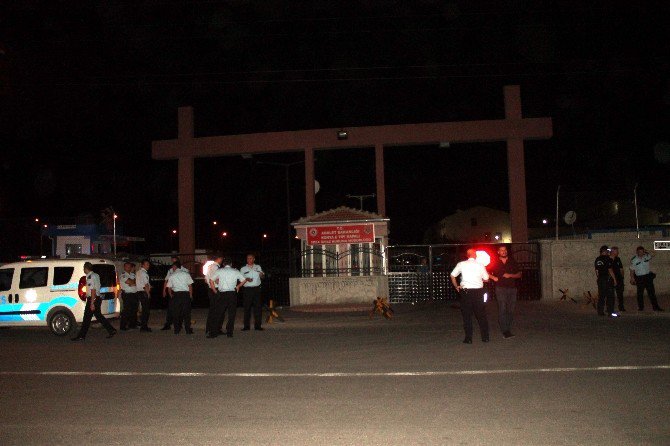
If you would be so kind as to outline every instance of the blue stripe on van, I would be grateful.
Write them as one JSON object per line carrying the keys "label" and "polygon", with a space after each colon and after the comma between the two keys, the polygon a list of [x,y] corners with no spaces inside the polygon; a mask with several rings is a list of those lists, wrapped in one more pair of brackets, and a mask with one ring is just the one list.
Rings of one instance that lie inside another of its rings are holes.
{"label": "blue stripe on van", "polygon": [[[24,310],[24,305],[30,305],[31,307],[34,305],[24,303],[3,305],[0,311],[0,322],[17,322],[25,320],[20,316],[23,314],[34,314],[37,316],[38,320],[43,321],[45,320],[48,313],[54,306],[64,306],[70,308],[74,307],[78,301],[78,299],[67,296],[62,296],[52,299],[48,302],[44,302],[39,304],[36,309]],[[1,314],[10,312],[13,314]],[[35,310],[40,313],[35,314]]]}

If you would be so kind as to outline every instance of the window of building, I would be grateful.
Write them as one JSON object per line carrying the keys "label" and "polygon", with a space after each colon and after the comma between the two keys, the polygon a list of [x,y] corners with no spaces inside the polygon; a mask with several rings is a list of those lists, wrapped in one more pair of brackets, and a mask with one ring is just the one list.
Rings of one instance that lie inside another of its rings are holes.
{"label": "window of building", "polygon": [[55,286],[60,285],[64,285],[69,283],[72,277],[74,271],[74,267],[55,267],[54,272],[53,285]]}
{"label": "window of building", "polygon": [[21,289],[39,287],[46,286],[48,277],[48,267],[29,267],[21,269],[20,279],[19,288]]}
{"label": "window of building", "polygon": [[0,291],[7,291],[11,289],[14,271],[14,268],[6,268],[4,269],[0,269]]}
{"label": "window of building", "polygon": [[65,255],[69,257],[69,256],[78,255],[82,254],[82,245],[80,244],[66,244],[65,251]]}

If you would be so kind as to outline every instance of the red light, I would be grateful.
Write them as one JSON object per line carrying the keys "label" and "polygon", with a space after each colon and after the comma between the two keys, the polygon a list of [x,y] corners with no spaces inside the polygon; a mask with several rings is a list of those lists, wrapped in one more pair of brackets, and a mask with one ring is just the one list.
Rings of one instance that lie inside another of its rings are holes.
{"label": "red light", "polygon": [[78,290],[78,294],[80,298],[82,301],[86,301],[86,276],[82,276],[79,281]]}
{"label": "red light", "polygon": [[222,235],[223,237],[227,237],[228,233],[227,235],[227,232],[223,232]]}
{"label": "red light", "polygon": [[476,253],[476,262],[484,266],[488,266],[489,265],[491,260],[489,255],[486,251],[482,250],[477,250]]}

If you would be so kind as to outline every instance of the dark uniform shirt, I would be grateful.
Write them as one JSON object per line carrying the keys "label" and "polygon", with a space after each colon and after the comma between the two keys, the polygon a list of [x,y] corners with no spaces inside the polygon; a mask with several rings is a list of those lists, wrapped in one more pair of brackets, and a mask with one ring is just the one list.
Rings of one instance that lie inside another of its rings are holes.
{"label": "dark uniform shirt", "polygon": [[598,280],[606,280],[610,277],[608,271],[612,266],[612,260],[609,256],[605,255],[601,255],[597,257],[594,263],[595,268],[598,272]]}
{"label": "dark uniform shirt", "polygon": [[617,279],[617,281],[621,281],[623,278],[623,265],[621,261],[620,257],[617,256],[616,258],[610,260],[612,261],[611,266],[614,274]]}
{"label": "dark uniform shirt", "polygon": [[503,274],[517,274],[520,270],[518,265],[514,259],[508,256],[506,263],[503,263],[500,259],[495,263],[491,269],[491,274],[498,277],[499,281],[495,282],[496,287],[511,288],[516,288],[516,279],[512,278],[503,278]]}

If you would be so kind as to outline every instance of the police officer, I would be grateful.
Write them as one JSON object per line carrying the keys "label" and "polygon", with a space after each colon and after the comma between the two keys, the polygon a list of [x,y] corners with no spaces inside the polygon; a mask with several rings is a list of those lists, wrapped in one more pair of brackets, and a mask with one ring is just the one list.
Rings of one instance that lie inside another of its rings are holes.
{"label": "police officer", "polygon": [[71,340],[74,341],[83,341],[89,329],[92,317],[95,316],[96,320],[107,330],[108,334],[107,338],[112,338],[117,332],[101,313],[101,304],[102,298],[100,294],[101,285],[99,275],[93,271],[93,265],[89,262],[85,262],[84,267],[84,271],[86,275],[86,305],[82,324],[78,335]]}
{"label": "police officer", "polygon": [[[459,262],[451,273],[450,278],[453,286],[460,294],[460,302],[465,334],[465,338],[463,343],[472,344],[472,336],[473,332],[472,319],[472,315],[474,314],[479,324],[482,342],[489,342],[489,329],[486,311],[486,302],[487,296],[483,288],[483,282],[489,280],[489,276],[484,266],[476,261],[476,249],[467,249],[467,260]],[[460,285],[455,278],[460,275],[462,275]]]}
{"label": "police officer", "polygon": [[150,295],[151,287],[148,272],[150,268],[150,263],[148,259],[144,259],[141,263],[141,267],[136,274],[136,280],[137,298],[142,307],[142,311],[140,319],[141,326],[140,331],[145,332],[152,332],[151,328],[148,327],[148,323],[150,314]]}
{"label": "police officer", "polygon": [[618,302],[618,312],[625,312],[624,297],[624,268],[621,260],[619,256],[619,250],[617,246],[612,246],[610,249],[610,256],[612,263],[612,268],[616,281],[616,285],[614,288],[615,295]]}
{"label": "police officer", "polygon": [[217,293],[209,310],[212,314],[208,316],[209,326],[207,329],[207,338],[216,338],[220,332],[227,310],[228,314],[226,329],[227,337],[233,337],[233,333],[236,313],[237,301],[237,291],[249,280],[242,275],[239,270],[232,268],[230,259],[225,257],[221,260],[224,267],[219,269],[214,272],[211,278],[210,286],[214,285],[213,291]]}
{"label": "police officer", "polygon": [[[168,289],[167,284],[169,277],[173,274],[176,269],[174,266],[176,261],[181,265],[178,256],[171,256],[171,267],[167,270],[166,276],[164,280],[164,284],[162,293],[162,297],[168,300],[167,304],[166,313],[166,318],[165,323],[161,330],[165,331],[170,329],[173,323],[173,315],[171,311],[170,299],[172,298],[172,292]],[[184,272],[191,273],[185,267],[181,266],[178,269]]]}
{"label": "police officer", "polygon": [[255,330],[262,331],[262,299],[260,291],[261,280],[265,276],[260,265],[255,264],[255,256],[249,252],[246,257],[247,264],[239,270],[244,277],[248,279],[243,288],[244,325],[242,331],[246,331],[250,330],[251,307],[253,304],[254,310],[254,326]]}
{"label": "police officer", "polygon": [[131,328],[138,328],[137,323],[137,316],[138,303],[136,293],[134,266],[131,262],[126,262],[124,265],[124,271],[119,275],[122,295],[123,308],[120,317],[120,330],[125,331]]}
{"label": "police officer", "polygon": [[[207,285],[209,305],[210,310],[208,313],[206,327],[207,335],[209,327],[214,325],[212,319],[215,313],[211,310],[216,304],[216,300],[218,303],[218,292],[216,288],[216,284],[213,283],[212,278],[213,274],[222,266],[223,256],[219,254],[215,254],[212,262],[208,262],[209,264],[207,269],[205,272],[205,280]],[[218,333],[216,334],[223,334],[222,332]]]}
{"label": "police officer", "polygon": [[631,284],[637,286],[637,291],[638,311],[644,311],[644,290],[646,289],[654,311],[660,312],[665,311],[659,305],[655,293],[655,288],[653,282],[655,275],[650,268],[650,262],[653,256],[642,246],[636,247],[636,256],[632,257],[630,266],[631,272]]}
{"label": "police officer", "polygon": [[608,317],[615,317],[619,316],[614,311],[614,289],[617,285],[617,281],[613,271],[609,248],[604,244],[600,249],[600,254],[595,260],[594,265],[597,278],[598,294],[597,312],[599,316],[604,316],[605,303],[606,304]]}
{"label": "police officer", "polygon": [[172,315],[174,323],[174,333],[179,335],[183,324],[185,329],[186,334],[192,334],[191,323],[191,304],[193,296],[193,281],[189,273],[183,270],[181,264],[178,260],[173,263],[173,272],[169,277],[166,284],[171,296],[170,301],[170,311]]}

